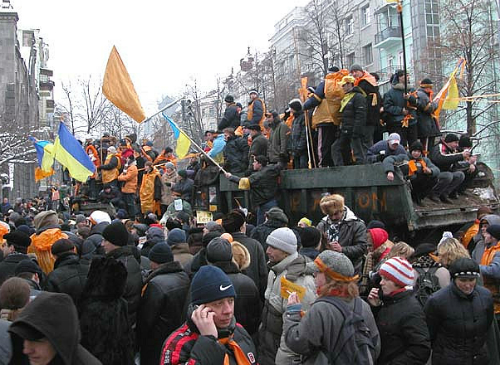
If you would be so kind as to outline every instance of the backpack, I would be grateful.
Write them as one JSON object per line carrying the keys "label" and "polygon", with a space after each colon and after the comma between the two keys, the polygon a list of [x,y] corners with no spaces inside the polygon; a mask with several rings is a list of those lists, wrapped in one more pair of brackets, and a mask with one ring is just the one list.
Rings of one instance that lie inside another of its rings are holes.
{"label": "backpack", "polygon": [[335,306],[342,314],[344,318],[344,322],[337,341],[332,351],[327,353],[323,350],[323,354],[328,358],[328,363],[332,365],[339,365],[343,364],[356,365],[373,365],[375,362],[375,346],[372,339],[370,329],[366,324],[362,315],[362,301],[359,297],[354,299],[354,308],[352,311],[342,299],[334,297],[328,296],[317,299],[316,302],[322,301],[327,302]]}
{"label": "backpack", "polygon": [[419,275],[415,286],[414,291],[416,298],[422,306],[425,306],[427,300],[430,296],[441,288],[439,282],[439,280],[435,274],[439,267],[433,267],[426,271],[422,268],[414,268]]}

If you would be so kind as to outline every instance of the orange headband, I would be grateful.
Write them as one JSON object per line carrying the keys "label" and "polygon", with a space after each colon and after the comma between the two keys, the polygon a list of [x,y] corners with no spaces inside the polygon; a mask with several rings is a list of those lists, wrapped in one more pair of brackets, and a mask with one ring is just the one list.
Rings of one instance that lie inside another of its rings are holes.
{"label": "orange headband", "polygon": [[315,265],[319,268],[320,271],[324,273],[332,279],[342,282],[351,282],[356,281],[359,279],[359,275],[356,275],[352,277],[347,277],[340,274],[336,272],[331,269],[318,257],[314,260]]}

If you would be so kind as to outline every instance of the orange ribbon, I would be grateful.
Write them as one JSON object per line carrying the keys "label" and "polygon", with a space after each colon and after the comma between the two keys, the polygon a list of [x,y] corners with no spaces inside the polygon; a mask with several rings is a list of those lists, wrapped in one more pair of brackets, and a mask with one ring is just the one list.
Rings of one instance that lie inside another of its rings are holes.
{"label": "orange ribbon", "polygon": [[314,260],[314,262],[321,272],[325,273],[328,276],[333,279],[337,281],[344,282],[353,282],[358,280],[359,279],[359,275],[354,275],[356,276],[350,277],[344,276],[336,272],[331,269],[318,257]]}
{"label": "orange ribbon", "polygon": [[[226,346],[229,346],[231,350],[235,356],[237,364],[240,365],[251,365],[251,363],[248,359],[243,351],[236,341],[234,341],[231,336],[231,338],[227,338],[219,339],[218,341],[222,344]],[[224,365],[229,365],[230,363],[228,354],[226,354],[224,360]]]}

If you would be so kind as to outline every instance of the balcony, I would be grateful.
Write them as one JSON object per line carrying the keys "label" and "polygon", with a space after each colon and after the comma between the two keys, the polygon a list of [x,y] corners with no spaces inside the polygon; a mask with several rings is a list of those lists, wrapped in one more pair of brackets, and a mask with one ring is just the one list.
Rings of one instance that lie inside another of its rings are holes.
{"label": "balcony", "polygon": [[397,26],[393,27],[389,27],[375,34],[375,43],[374,48],[385,48],[394,45],[396,42],[401,43],[401,27]]}

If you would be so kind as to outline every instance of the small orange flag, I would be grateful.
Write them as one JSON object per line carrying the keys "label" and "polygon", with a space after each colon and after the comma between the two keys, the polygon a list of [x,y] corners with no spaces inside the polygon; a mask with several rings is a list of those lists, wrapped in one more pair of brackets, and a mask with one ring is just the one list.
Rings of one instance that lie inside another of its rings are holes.
{"label": "small orange flag", "polygon": [[105,72],[102,89],[103,93],[107,98],[111,102],[119,109],[128,115],[137,122],[140,123],[146,119],[146,117],[131,79],[119,54],[115,46],[113,46],[111,53],[109,57]]}

